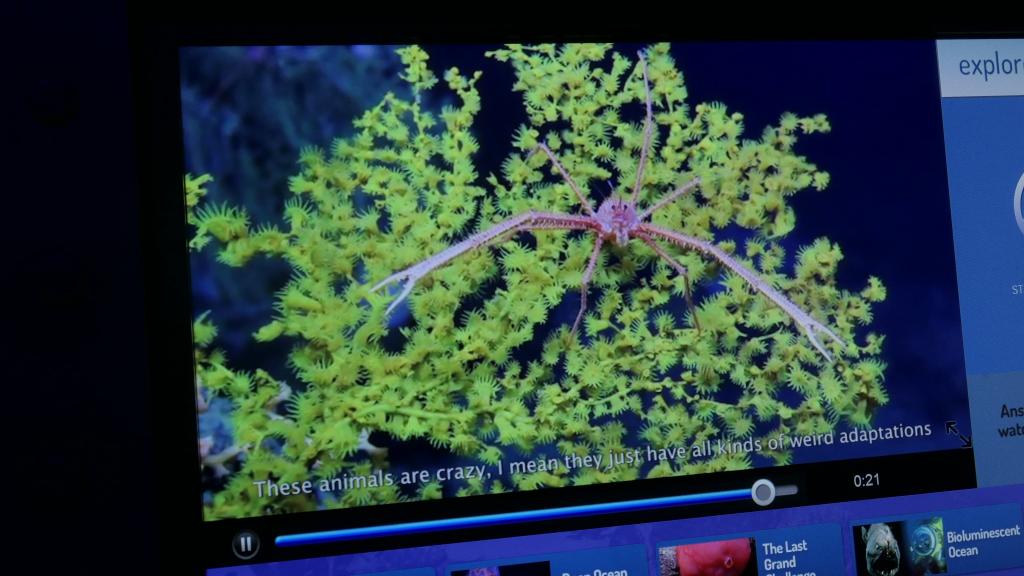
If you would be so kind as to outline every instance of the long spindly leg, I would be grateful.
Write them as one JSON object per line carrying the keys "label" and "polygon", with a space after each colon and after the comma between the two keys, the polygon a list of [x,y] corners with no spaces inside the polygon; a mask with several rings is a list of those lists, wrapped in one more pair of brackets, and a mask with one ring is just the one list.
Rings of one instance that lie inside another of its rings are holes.
{"label": "long spindly leg", "polygon": [[651,238],[645,234],[639,236],[653,251],[670,265],[684,279],[685,287],[685,298],[696,328],[700,331],[700,325],[693,299],[691,282],[686,267],[675,258],[669,254]]}
{"label": "long spindly leg", "polygon": [[699,177],[691,180],[665,196],[660,200],[642,212],[638,217],[639,221],[644,221],[650,216],[658,210],[699,185],[701,181]]}
{"label": "long spindly leg", "polygon": [[593,207],[589,201],[561,163],[547,145],[543,143],[539,143],[529,154],[530,157],[539,150],[543,152],[560,173],[564,180],[574,192],[581,204],[585,212],[591,216],[595,215]]}
{"label": "long spindly leg", "polygon": [[572,328],[571,334],[575,335],[585,313],[587,306],[587,298],[589,286],[598,261],[603,242],[601,236],[596,234],[595,244],[587,266],[582,277],[580,288],[581,292],[581,298],[580,307],[576,318]]}
{"label": "long spindly leg", "polygon": [[404,282],[402,290],[396,299],[390,304],[385,313],[388,316],[410,293],[417,281],[432,271],[446,264],[453,259],[467,252],[487,245],[505,235],[526,230],[549,229],[580,230],[596,228],[594,222],[586,216],[529,211],[510,218],[486,230],[473,235],[420,262],[393,274],[382,280],[372,287],[370,291],[376,291],[387,285],[397,282]]}
{"label": "long spindly leg", "polygon": [[717,260],[745,280],[754,288],[782,309],[803,331],[814,347],[831,363],[832,358],[818,337],[821,333],[832,339],[841,347],[846,347],[845,343],[828,327],[817,321],[752,271],[726,252],[707,241],[645,223],[640,225],[640,230],[652,236],[658,237],[684,248],[696,250]]}
{"label": "long spindly leg", "polygon": [[650,90],[647,65],[646,60],[642,52],[638,53],[642,69],[645,91],[646,112],[644,124],[644,135],[636,178],[631,198],[631,203],[635,206],[637,202],[642,185],[643,177],[647,161],[653,133],[653,111],[652,98]]}

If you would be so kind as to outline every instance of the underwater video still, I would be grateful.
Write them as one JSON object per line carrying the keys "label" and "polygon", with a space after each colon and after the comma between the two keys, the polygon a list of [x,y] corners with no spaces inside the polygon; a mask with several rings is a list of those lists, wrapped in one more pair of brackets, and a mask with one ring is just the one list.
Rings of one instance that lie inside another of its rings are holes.
{"label": "underwater video still", "polygon": [[[934,41],[632,44],[257,46],[185,47],[179,52],[184,162],[182,173],[188,227],[198,445],[206,521],[536,491],[955,449],[970,445],[971,428]],[[679,575],[701,548],[679,545],[669,554]]]}

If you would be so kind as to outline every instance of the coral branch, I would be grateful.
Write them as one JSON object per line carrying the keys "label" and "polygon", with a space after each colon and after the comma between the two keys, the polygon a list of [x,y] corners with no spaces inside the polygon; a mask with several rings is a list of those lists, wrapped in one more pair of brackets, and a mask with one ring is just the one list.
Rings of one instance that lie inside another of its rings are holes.
{"label": "coral branch", "polygon": [[812,344],[828,361],[832,362],[832,357],[818,339],[818,334],[824,334],[831,338],[841,347],[845,347],[845,343],[830,329],[814,319],[782,294],[733,257],[709,242],[650,224],[642,224],[640,227],[643,232],[663,239],[684,248],[696,250],[717,260],[748,282],[751,286],[771,300],[796,322],[804,332]]}
{"label": "coral branch", "polygon": [[427,274],[466,252],[485,246],[501,236],[526,230],[547,229],[581,230],[588,229],[596,229],[596,224],[587,217],[576,215],[530,211],[513,217],[474,235],[410,267],[389,276],[372,287],[371,291],[376,291],[387,285],[397,282],[405,282],[402,291],[386,310],[386,314],[390,314],[410,293],[416,282]]}
{"label": "coral branch", "polygon": [[195,379],[196,385],[196,401],[197,413],[203,413],[209,410],[209,403],[205,396],[203,383],[201,378],[197,375]]}
{"label": "coral branch", "polygon": [[214,445],[214,439],[210,436],[199,439],[199,450],[201,458],[201,466],[209,468],[213,470],[216,476],[221,477],[230,474],[230,470],[225,466],[228,462],[236,458],[247,450],[247,447],[233,445],[225,449],[218,453],[212,453],[212,449]]}
{"label": "coral branch", "polygon": [[268,401],[264,407],[266,413],[269,418],[275,420],[284,418],[276,412],[279,405],[289,400],[293,392],[292,388],[285,382],[281,381],[279,384],[279,394]]}

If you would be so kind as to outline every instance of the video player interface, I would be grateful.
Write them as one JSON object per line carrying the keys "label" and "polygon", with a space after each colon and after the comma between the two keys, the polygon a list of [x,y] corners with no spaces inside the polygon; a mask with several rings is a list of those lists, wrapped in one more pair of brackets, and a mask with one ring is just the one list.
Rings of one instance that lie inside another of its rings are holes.
{"label": "video player interface", "polygon": [[193,330],[204,555],[212,574],[341,574],[387,576],[583,576],[1017,574],[1024,569],[1024,353],[1024,155],[1024,40],[942,40],[924,41],[498,45],[185,47],[179,52]]}

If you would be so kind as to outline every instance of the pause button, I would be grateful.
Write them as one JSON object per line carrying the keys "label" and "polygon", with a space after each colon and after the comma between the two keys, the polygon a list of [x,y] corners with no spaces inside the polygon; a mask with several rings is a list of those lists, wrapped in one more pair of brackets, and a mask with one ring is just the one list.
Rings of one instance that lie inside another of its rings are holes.
{"label": "pause button", "polygon": [[260,541],[258,537],[254,532],[248,531],[243,531],[235,535],[232,542],[232,549],[234,553],[239,559],[246,560],[253,558],[258,552],[260,545]]}

